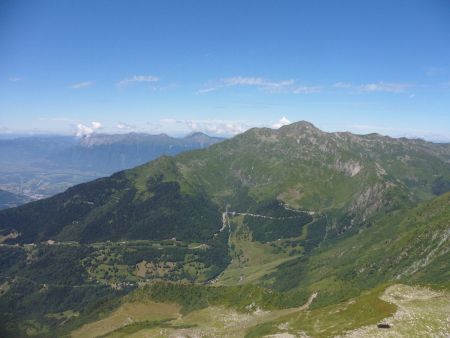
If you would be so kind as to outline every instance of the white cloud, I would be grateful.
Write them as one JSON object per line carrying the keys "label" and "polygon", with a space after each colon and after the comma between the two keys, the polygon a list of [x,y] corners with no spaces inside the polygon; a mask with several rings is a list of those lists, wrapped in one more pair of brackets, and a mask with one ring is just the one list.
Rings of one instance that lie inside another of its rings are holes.
{"label": "white cloud", "polygon": [[199,89],[197,92],[197,94],[204,94],[210,92],[215,91],[219,88],[215,87],[204,87],[206,88]]}
{"label": "white cloud", "polygon": [[225,86],[254,86],[266,91],[272,92],[281,90],[290,86],[294,84],[294,80],[272,81],[264,79],[260,77],[246,77],[239,76],[223,79],[221,80]]}
{"label": "white cloud", "polygon": [[128,124],[124,122],[118,122],[116,125],[117,128],[123,130],[134,130],[136,127],[134,125]]}
{"label": "white cloud", "polygon": [[306,94],[317,93],[321,91],[323,87],[319,86],[299,86],[301,87],[297,87],[292,90],[292,93],[297,94]]}
{"label": "white cloud", "polygon": [[344,89],[348,89],[353,87],[350,83],[338,82],[333,85],[334,88]]}
{"label": "white cloud", "polygon": [[285,117],[282,117],[280,120],[271,126],[272,128],[277,129],[285,125],[287,125],[291,123],[292,122]]}
{"label": "white cloud", "polygon": [[94,121],[92,122],[91,123],[91,124],[93,128],[94,129],[98,129],[102,128],[102,124],[99,122]]}
{"label": "white cloud", "polygon": [[85,136],[89,136],[97,130],[102,128],[102,124],[100,122],[94,121],[89,124],[91,125],[87,125],[80,123],[78,123],[77,126],[76,136],[81,137]]}
{"label": "white cloud", "polygon": [[17,82],[22,80],[22,78],[20,77],[10,77],[8,80],[12,82]]}
{"label": "white cloud", "polygon": [[359,91],[366,92],[382,92],[399,93],[403,93],[407,91],[408,89],[412,87],[412,85],[407,83],[389,83],[379,82],[377,83],[371,83],[360,85],[358,88]]}
{"label": "white cloud", "polygon": [[134,75],[134,76],[122,80],[116,83],[119,87],[123,87],[131,85],[136,83],[147,82],[155,82],[159,81],[159,78],[155,76],[151,75]]}
{"label": "white cloud", "polygon": [[371,93],[377,92],[398,93],[405,93],[415,85],[408,83],[388,83],[382,81],[375,83],[369,83],[357,85],[341,82],[335,83],[332,88],[343,89],[352,89],[358,92]]}
{"label": "white cloud", "polygon": [[223,135],[235,135],[243,132],[252,127],[248,124],[241,121],[231,121],[211,120],[203,121],[189,120],[186,120],[177,122],[184,124],[192,131],[199,131],[212,134]]}
{"label": "white cloud", "polygon": [[265,79],[261,77],[252,77],[236,76],[234,77],[224,78],[218,81],[207,83],[204,87],[197,91],[198,94],[203,94],[224,88],[231,87],[254,87],[260,90],[271,93],[284,92],[288,92],[296,94],[306,94],[319,92],[322,88],[318,86],[296,86],[295,80],[289,79],[288,80],[276,81]]}
{"label": "white cloud", "polygon": [[243,132],[255,126],[256,125],[246,121],[234,120],[226,120],[212,119],[200,120],[192,119],[184,120],[172,119],[168,119],[162,119],[158,122],[162,123],[160,127],[167,131],[168,130],[172,130],[179,133],[190,132],[203,132],[212,135],[232,136]]}
{"label": "white cloud", "polygon": [[243,120],[232,120],[210,119],[201,120],[191,119],[186,120],[168,119],[163,119],[159,121],[162,125],[160,126],[166,130],[175,130],[179,133],[184,132],[203,132],[210,135],[233,136],[244,132],[254,127],[264,127],[277,128],[291,123],[286,117],[282,117],[278,122],[269,121],[265,122],[255,122]]}
{"label": "white cloud", "polygon": [[75,89],[81,89],[93,86],[94,84],[94,82],[92,81],[87,81],[83,82],[77,83],[71,85],[70,88]]}

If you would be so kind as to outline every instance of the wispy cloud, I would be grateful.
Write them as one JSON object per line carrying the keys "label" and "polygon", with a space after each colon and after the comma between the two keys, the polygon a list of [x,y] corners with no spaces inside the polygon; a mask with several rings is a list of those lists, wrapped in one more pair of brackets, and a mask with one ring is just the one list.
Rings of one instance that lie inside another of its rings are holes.
{"label": "wispy cloud", "polygon": [[75,89],[80,89],[87,88],[93,86],[95,82],[91,81],[83,81],[85,82],[76,83],[71,85],[70,88]]}
{"label": "wispy cloud", "polygon": [[159,78],[155,76],[151,75],[135,75],[129,78],[126,78],[117,82],[117,86],[122,87],[129,86],[138,83],[147,82],[147,83],[151,82],[155,82],[159,81]]}
{"label": "wispy cloud", "polygon": [[294,88],[292,91],[292,93],[297,94],[308,94],[317,93],[321,91],[323,87],[321,86],[301,86]]}
{"label": "wispy cloud", "polygon": [[381,82],[377,83],[370,83],[358,86],[358,90],[359,90],[363,92],[382,92],[399,93],[403,93],[407,91],[409,89],[413,87],[413,85],[408,83],[388,83]]}
{"label": "wispy cloud", "polygon": [[353,92],[362,93],[374,93],[378,92],[391,93],[406,93],[416,86],[410,83],[376,82],[372,82],[360,84],[355,84],[343,82],[338,82],[332,85],[305,85],[299,84],[293,79],[277,81],[270,80],[260,77],[249,77],[237,76],[235,77],[224,78],[217,81],[206,83],[202,88],[197,91],[197,94],[204,94],[231,87],[254,87],[265,92],[272,93],[310,94],[319,93],[325,90],[334,89],[346,89]]}
{"label": "wispy cloud", "polygon": [[208,86],[210,87],[205,87],[201,89],[200,88],[197,92],[197,94],[204,94],[215,91],[220,88],[214,86]]}
{"label": "wispy cloud", "polygon": [[252,127],[250,124],[244,121],[217,120],[177,120],[176,123],[184,125],[186,127],[191,131],[199,131],[211,134],[222,135],[235,135],[243,132],[247,130]]}
{"label": "wispy cloud", "polygon": [[161,125],[160,128],[166,130],[175,129],[179,132],[203,132],[210,135],[233,136],[244,132],[249,129],[256,127],[263,127],[278,128],[291,123],[286,117],[282,117],[279,121],[254,122],[256,121],[239,120],[206,119],[202,120],[196,119],[188,119],[184,120],[167,118],[159,121]]}
{"label": "wispy cloud", "polygon": [[338,89],[350,89],[358,92],[367,93],[383,92],[390,93],[402,93],[409,92],[407,91],[415,86],[410,83],[388,83],[380,81],[376,83],[369,83],[356,85],[348,83],[340,82],[336,83],[331,87]]}
{"label": "wispy cloud", "polygon": [[335,83],[332,87],[334,88],[341,89],[349,89],[355,87],[352,84],[348,83],[340,82]]}
{"label": "wispy cloud", "polygon": [[118,122],[116,125],[117,128],[121,130],[128,131],[135,130],[137,126],[123,122]]}
{"label": "wispy cloud", "polygon": [[9,81],[13,82],[17,82],[22,80],[22,78],[20,77],[15,77],[17,76],[8,78]]}
{"label": "wispy cloud", "polygon": [[236,76],[234,77],[224,78],[217,81],[207,83],[202,88],[197,91],[198,94],[203,94],[229,87],[254,87],[260,90],[271,93],[286,92],[297,94],[305,94],[316,93],[321,90],[321,86],[301,86],[297,85],[295,80],[291,79],[278,81],[274,81],[259,77],[252,77]]}
{"label": "wispy cloud", "polygon": [[85,136],[89,136],[97,130],[101,129],[102,128],[102,124],[101,123],[96,121],[92,121],[89,126],[81,123],[78,123],[76,127],[77,127],[76,136],[81,137]]}
{"label": "wispy cloud", "polygon": [[234,77],[223,79],[222,82],[225,86],[254,86],[265,91],[271,92],[275,92],[283,90],[293,85],[295,81],[291,79],[290,80],[274,81],[267,80],[263,78],[259,77],[247,77],[237,76],[239,77]]}

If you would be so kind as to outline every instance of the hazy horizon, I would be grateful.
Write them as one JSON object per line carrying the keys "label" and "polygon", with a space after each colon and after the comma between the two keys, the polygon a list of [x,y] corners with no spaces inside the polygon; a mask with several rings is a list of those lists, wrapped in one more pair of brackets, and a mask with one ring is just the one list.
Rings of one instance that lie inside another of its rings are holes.
{"label": "hazy horizon", "polygon": [[[12,139],[21,137],[42,136],[49,137],[53,136],[78,137],[89,137],[93,135],[117,135],[133,133],[152,135],[158,135],[165,134],[171,137],[182,138],[198,132],[203,133],[211,137],[231,138],[252,128],[268,128],[277,129],[283,125],[294,123],[300,121],[290,121],[284,118],[277,122],[272,124],[246,124],[242,131],[238,133],[218,133],[206,128],[200,128],[196,129],[190,128],[181,128],[178,130],[143,131],[133,130],[108,130],[101,128],[97,129],[93,128],[87,130],[83,130],[83,133],[76,131],[59,132],[55,131],[40,131],[0,132],[0,139]],[[410,130],[405,129],[404,133],[393,130],[390,132],[389,128],[377,128],[370,126],[353,126],[348,129],[325,129],[313,123],[318,128],[328,133],[339,132],[350,132],[359,135],[366,135],[374,133],[395,138],[400,138],[405,137],[411,139],[422,139],[426,141],[438,143],[450,143],[450,135],[428,134],[422,134],[418,131]]]}

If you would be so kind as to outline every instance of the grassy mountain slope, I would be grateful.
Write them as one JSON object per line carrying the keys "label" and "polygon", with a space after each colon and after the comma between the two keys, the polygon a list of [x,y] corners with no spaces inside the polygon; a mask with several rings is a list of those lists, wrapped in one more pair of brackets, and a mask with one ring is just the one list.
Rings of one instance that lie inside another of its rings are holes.
{"label": "grassy mountain slope", "polygon": [[[51,198],[30,203],[21,208],[11,209],[0,215],[0,224],[4,227],[12,227],[21,234],[18,238],[22,242],[27,243],[47,240],[91,242],[99,241],[129,239],[169,239],[175,237],[182,240],[199,241],[209,239],[220,228],[221,218],[216,206],[209,201],[204,194],[198,191],[195,195],[183,193],[177,182],[164,182],[164,174],[151,176],[145,183],[145,193],[141,193],[124,171],[110,177],[79,185]],[[157,165],[167,167],[169,176],[173,166],[172,159],[165,157],[155,161]]]}
{"label": "grassy mountain slope", "polygon": [[[447,194],[421,204],[414,208],[394,211],[381,219],[375,224],[356,235],[342,239],[329,241],[307,258],[303,257],[285,264],[272,274],[266,277],[268,283],[276,287],[281,285],[283,289],[303,289],[306,285],[309,290],[321,289],[321,294],[314,305],[329,304],[356,295],[363,289],[368,289],[389,281],[401,281],[405,283],[414,283],[443,286],[449,289],[450,253],[450,193]],[[292,282],[287,285],[283,282],[287,279]]]}
{"label": "grassy mountain slope", "polygon": [[[329,311],[343,314],[337,320],[340,329],[323,328],[333,333],[375,323],[395,310],[377,298],[386,283],[430,284],[434,287],[449,287],[450,217],[450,193],[446,192],[450,176],[450,165],[447,147],[418,140],[396,139],[374,135],[359,136],[346,133],[324,133],[305,121],[276,129],[255,129],[205,149],[161,158],[130,170],[74,187],[54,197],[0,212],[0,223],[4,243],[1,247],[0,321],[7,324],[5,336],[32,331],[47,337],[52,331],[65,333],[91,321],[106,318],[112,309],[127,302],[144,301],[175,304],[174,317],[146,317],[128,327],[121,327],[111,336],[142,332],[190,333],[209,332],[276,333],[279,325],[296,320],[308,321],[299,308],[312,295],[318,293],[309,305],[317,321],[323,321]],[[367,318],[358,318],[350,327],[342,324],[359,311],[367,311],[371,304],[377,309]],[[217,314],[222,312],[239,324],[232,332]],[[221,328],[212,332],[207,325],[210,318]],[[155,283],[158,279],[178,283]],[[136,288],[130,296],[118,298]],[[318,326],[307,331],[314,335]],[[34,303],[32,313],[26,310]],[[188,331],[198,324],[198,330]]]}

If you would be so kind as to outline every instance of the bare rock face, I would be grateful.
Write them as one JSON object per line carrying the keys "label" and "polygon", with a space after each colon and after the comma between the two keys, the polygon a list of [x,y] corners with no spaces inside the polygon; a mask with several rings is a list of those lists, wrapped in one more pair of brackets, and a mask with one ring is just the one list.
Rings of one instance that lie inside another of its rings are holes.
{"label": "bare rock face", "polygon": [[374,184],[364,189],[352,203],[349,209],[351,213],[359,215],[362,221],[366,221],[368,217],[369,217],[379,210],[389,202],[386,197],[386,196],[390,188],[395,188],[395,184],[388,181],[382,181]]}
{"label": "bare rock face", "polygon": [[342,172],[351,177],[355,176],[361,171],[363,167],[362,166],[359,162],[352,160],[345,162],[339,161],[341,160],[336,160],[336,169]]}

